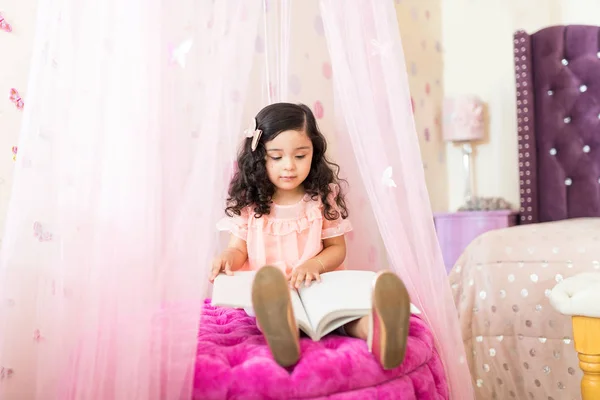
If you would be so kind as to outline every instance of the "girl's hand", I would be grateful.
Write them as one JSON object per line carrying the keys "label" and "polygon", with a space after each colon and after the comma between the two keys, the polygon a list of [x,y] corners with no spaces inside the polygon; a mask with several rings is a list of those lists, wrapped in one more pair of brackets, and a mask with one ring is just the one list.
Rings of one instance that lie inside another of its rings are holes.
{"label": "girl's hand", "polygon": [[293,269],[291,274],[288,277],[291,286],[297,289],[301,286],[303,282],[308,287],[313,280],[319,282],[321,281],[320,273],[322,272],[323,268],[320,262],[314,259],[312,259],[297,267]]}
{"label": "girl's hand", "polygon": [[209,278],[209,282],[213,283],[215,279],[221,271],[225,272],[228,275],[233,275],[232,268],[235,261],[235,255],[233,251],[229,249],[227,249],[220,255],[213,259],[212,266]]}

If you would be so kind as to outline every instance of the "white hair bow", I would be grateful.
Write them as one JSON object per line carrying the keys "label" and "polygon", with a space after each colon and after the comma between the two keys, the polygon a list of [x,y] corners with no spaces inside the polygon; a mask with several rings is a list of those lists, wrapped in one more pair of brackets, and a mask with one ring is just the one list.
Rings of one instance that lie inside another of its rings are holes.
{"label": "white hair bow", "polygon": [[252,151],[255,151],[258,145],[260,138],[262,134],[262,130],[257,129],[257,123],[256,118],[253,118],[250,124],[246,130],[245,129],[244,133],[247,138],[252,138],[252,142],[251,147]]}

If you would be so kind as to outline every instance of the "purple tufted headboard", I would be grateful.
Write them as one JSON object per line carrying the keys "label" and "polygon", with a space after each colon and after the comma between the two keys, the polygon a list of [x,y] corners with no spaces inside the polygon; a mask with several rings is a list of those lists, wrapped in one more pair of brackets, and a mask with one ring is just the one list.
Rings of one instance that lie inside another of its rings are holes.
{"label": "purple tufted headboard", "polygon": [[516,78],[521,213],[520,218],[522,224],[552,221],[581,217],[600,217],[600,27],[572,25],[548,27],[530,35],[523,31],[514,33],[514,54]]}

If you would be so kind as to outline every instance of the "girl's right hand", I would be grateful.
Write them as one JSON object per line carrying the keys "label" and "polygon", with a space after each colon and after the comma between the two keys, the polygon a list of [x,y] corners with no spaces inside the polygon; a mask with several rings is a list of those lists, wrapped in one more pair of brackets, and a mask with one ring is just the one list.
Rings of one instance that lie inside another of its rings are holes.
{"label": "girl's right hand", "polygon": [[228,275],[233,275],[232,268],[234,261],[234,255],[232,251],[226,250],[220,255],[213,259],[211,272],[210,274],[209,280],[212,284],[215,279],[221,271],[225,272]]}

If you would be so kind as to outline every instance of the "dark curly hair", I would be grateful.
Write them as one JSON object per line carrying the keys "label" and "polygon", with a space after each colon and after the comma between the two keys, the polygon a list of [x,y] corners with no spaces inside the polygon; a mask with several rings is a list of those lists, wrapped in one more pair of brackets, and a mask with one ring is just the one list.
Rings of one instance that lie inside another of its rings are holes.
{"label": "dark curly hair", "polygon": [[[310,108],[303,104],[275,103],[262,109],[256,116],[257,128],[263,132],[255,152],[251,148],[252,139],[245,140],[238,154],[237,163],[238,167],[230,184],[225,212],[229,216],[240,215],[242,210],[248,206],[253,206],[254,213],[257,218],[270,213],[275,187],[268,178],[266,166],[266,154],[265,143],[271,141],[282,132],[290,130],[304,130],[311,140],[313,147],[313,154],[310,172],[303,183],[304,191],[314,200],[321,199],[324,206],[323,216],[329,220],[346,219],[349,214],[341,187],[335,198],[336,205],[330,204],[327,199],[331,192],[330,183],[339,185],[346,182],[339,177],[339,166],[326,158],[327,144],[326,140],[318,128],[316,120]],[[336,211],[335,205],[341,211]]]}

